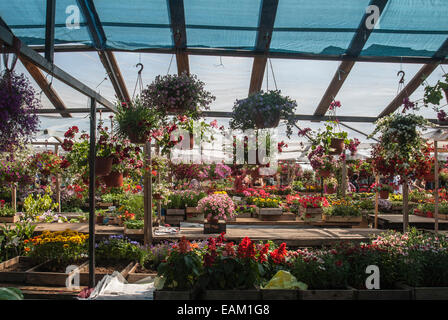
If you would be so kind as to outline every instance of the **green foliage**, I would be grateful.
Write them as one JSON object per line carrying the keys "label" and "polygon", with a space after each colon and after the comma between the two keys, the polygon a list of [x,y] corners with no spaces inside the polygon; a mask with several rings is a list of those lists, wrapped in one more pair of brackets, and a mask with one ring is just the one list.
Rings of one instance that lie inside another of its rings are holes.
{"label": "green foliage", "polygon": [[144,227],[144,220],[128,220],[124,222],[124,225],[129,229],[143,229]]}
{"label": "green foliage", "polygon": [[0,288],[0,300],[22,300],[25,298],[24,297],[21,290],[16,288]]}
{"label": "green foliage", "polygon": [[151,108],[143,103],[141,99],[138,97],[133,100],[131,104],[123,103],[119,103],[117,106],[117,112],[114,119],[117,125],[115,127],[117,135],[126,139],[131,135],[138,139],[147,138],[151,131],[157,129],[159,126],[160,120],[162,116],[159,110],[155,108]]}
{"label": "green foliage", "polygon": [[106,239],[101,241],[96,245],[95,252],[95,259],[99,262],[105,263],[122,262],[130,262],[134,261],[136,262],[143,263],[145,254],[145,251],[139,246],[138,242],[130,240],[121,236],[111,236]]}
{"label": "green foliage", "polygon": [[158,268],[158,275],[163,277],[164,280],[163,285],[163,289],[180,290],[185,290],[192,289],[195,285],[202,271],[202,263],[201,258],[196,251],[181,252],[177,250],[172,250],[166,260],[167,261],[161,263]]}
{"label": "green foliage", "polygon": [[25,246],[24,241],[29,239],[32,237],[34,230],[36,226],[26,222],[18,222],[13,225],[0,225],[0,261],[10,259],[16,256],[24,255],[25,251]]}
{"label": "green foliage", "polygon": [[123,213],[127,210],[130,213],[134,213],[135,215],[135,219],[139,219],[144,217],[144,198],[142,195],[134,194],[129,194],[127,197],[122,200],[121,205],[119,209],[119,212]]}
{"label": "green foliage", "polygon": [[15,215],[16,211],[8,204],[1,205],[0,203],[0,217],[11,217]]}
{"label": "green foliage", "polygon": [[331,216],[361,216],[362,214],[361,210],[358,207],[350,205],[333,205],[335,206],[325,207],[323,209],[325,214]]}
{"label": "green foliage", "polygon": [[25,218],[31,218],[33,219],[41,214],[45,213],[45,212],[54,210],[58,208],[58,203],[53,203],[52,196],[51,198],[52,192],[48,186],[45,193],[43,196],[39,194],[33,197],[33,194],[29,194],[26,199],[25,197],[23,208],[24,206],[24,210]]}

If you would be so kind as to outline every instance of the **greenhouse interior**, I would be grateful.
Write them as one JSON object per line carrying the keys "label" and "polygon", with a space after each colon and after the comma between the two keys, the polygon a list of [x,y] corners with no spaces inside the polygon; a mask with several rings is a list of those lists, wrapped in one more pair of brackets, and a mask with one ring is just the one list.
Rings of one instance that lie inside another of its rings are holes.
{"label": "greenhouse interior", "polygon": [[[266,300],[260,314],[268,315],[271,300],[448,300],[448,115],[445,110],[448,103],[448,8],[444,0],[130,0],[17,0],[0,2],[0,300],[173,300]],[[188,314],[187,305],[176,314]]]}

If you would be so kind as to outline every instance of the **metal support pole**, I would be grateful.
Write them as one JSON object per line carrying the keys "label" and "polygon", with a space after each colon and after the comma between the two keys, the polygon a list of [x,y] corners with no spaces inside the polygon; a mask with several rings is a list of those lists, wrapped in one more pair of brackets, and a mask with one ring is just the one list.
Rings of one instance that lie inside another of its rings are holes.
{"label": "metal support pole", "polygon": [[[377,229],[378,227],[378,214],[379,206],[378,202],[379,198],[379,194],[378,190],[376,190],[375,199],[375,211],[374,228]],[[375,184],[378,185],[379,181],[379,176],[377,173],[375,176]]]}
{"label": "metal support pole", "polygon": [[46,9],[46,19],[45,42],[45,59],[52,63],[54,62],[54,44],[55,22],[55,18],[56,0],[47,0]]}
{"label": "metal support pole", "polygon": [[342,197],[344,198],[346,197],[347,185],[347,170],[345,154],[346,152],[344,149],[344,158],[342,164],[342,168],[341,172],[342,178],[341,182],[342,192]]}
{"label": "metal support pole", "polygon": [[152,230],[152,178],[151,174],[152,170],[151,159],[151,143],[146,141],[144,149],[145,167],[149,170],[145,170],[144,185],[144,245],[149,246],[152,242],[153,237]]}
{"label": "metal support pole", "polygon": [[409,212],[408,208],[409,194],[409,190],[408,179],[406,175],[404,178],[403,188],[402,186],[403,192],[403,232],[407,232],[408,231],[409,223]]}
{"label": "metal support pole", "polygon": [[95,99],[91,99],[90,126],[90,141],[89,164],[89,288],[95,288],[95,209],[96,205],[95,200],[95,169],[96,147],[96,103]]}
{"label": "metal support pole", "polygon": [[11,196],[12,208],[13,208],[16,213],[17,211],[17,192],[16,183],[11,183]]}
{"label": "metal support pole", "polygon": [[[55,189],[56,197],[56,202],[58,205],[58,209],[60,213],[61,211],[61,197],[60,182],[61,176],[58,172],[58,174],[56,174],[56,191]],[[55,155],[58,155],[58,145],[55,145],[54,147],[54,151]]]}
{"label": "metal support pole", "polygon": [[439,196],[439,191],[438,193],[439,185],[439,175],[438,170],[439,172],[438,153],[438,142],[434,140],[434,155],[435,161],[434,159],[435,177],[435,186],[434,190],[435,204],[434,216],[435,220],[435,233],[438,233],[439,225],[438,216]]}
{"label": "metal support pole", "polygon": [[[157,211],[159,226],[162,222],[161,209],[161,201],[159,198],[157,201]],[[160,171],[159,169],[157,172],[157,183],[159,186],[161,182]],[[160,149],[159,145],[156,145],[156,152],[157,156],[160,156]]]}

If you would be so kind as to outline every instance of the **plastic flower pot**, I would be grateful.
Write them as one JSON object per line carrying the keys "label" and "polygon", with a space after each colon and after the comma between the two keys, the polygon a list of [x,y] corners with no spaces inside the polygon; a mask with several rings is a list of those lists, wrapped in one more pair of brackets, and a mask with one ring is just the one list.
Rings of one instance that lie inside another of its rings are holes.
{"label": "plastic flower pot", "polygon": [[329,153],[335,155],[342,153],[342,152],[344,148],[344,139],[338,138],[333,138],[331,139],[330,148],[334,150]]}
{"label": "plastic flower pot", "polygon": [[119,172],[110,172],[110,174],[106,176],[103,177],[103,181],[105,182],[106,186],[110,188],[115,187],[119,187],[123,186],[123,174]]}
{"label": "plastic flower pot", "polygon": [[389,197],[389,191],[380,191],[379,194],[381,199],[388,199]]}
{"label": "plastic flower pot", "polygon": [[96,177],[97,176],[105,176],[109,175],[112,169],[112,163],[113,159],[110,157],[96,157],[95,168]]}

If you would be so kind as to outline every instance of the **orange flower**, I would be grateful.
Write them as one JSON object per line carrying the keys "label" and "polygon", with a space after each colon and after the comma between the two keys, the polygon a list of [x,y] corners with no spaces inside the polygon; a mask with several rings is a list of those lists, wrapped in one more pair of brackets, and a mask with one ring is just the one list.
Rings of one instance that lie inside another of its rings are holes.
{"label": "orange flower", "polygon": [[24,250],[27,252],[31,251],[30,250],[29,246],[28,248],[27,246]]}

